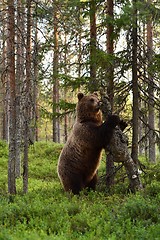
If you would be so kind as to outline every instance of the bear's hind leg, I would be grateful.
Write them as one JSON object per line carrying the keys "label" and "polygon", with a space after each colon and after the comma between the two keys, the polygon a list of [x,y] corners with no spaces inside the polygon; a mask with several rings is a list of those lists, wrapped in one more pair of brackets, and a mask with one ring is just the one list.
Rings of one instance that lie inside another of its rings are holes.
{"label": "bear's hind leg", "polygon": [[90,189],[94,190],[96,189],[97,179],[98,181],[97,175],[96,173],[93,178],[91,180],[87,185],[86,187],[90,190],[92,190]]}
{"label": "bear's hind leg", "polygon": [[74,194],[79,194],[81,190],[82,190],[84,186],[83,185],[82,178],[79,176],[76,175],[71,177],[70,178],[67,184],[67,188],[65,188],[66,191],[70,191]]}

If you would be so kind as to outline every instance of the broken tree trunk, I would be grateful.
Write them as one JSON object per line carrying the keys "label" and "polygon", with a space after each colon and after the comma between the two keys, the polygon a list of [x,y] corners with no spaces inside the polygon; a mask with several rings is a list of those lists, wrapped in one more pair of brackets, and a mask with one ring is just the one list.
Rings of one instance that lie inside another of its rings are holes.
{"label": "broken tree trunk", "polygon": [[[108,155],[107,157],[110,162],[116,162],[120,163],[120,162],[124,165],[129,180],[130,186],[129,186],[131,191],[134,192],[137,190],[139,190],[143,189],[141,181],[138,173],[138,169],[132,158],[128,148],[128,138],[123,132],[127,124],[123,121],[121,121],[120,126],[117,126],[115,130],[112,138],[109,145],[108,146],[107,145],[105,150]],[[102,111],[105,117],[110,114],[111,114],[111,108],[108,97],[105,95],[101,95],[102,97]],[[110,168],[111,173],[107,172],[107,179],[106,177],[107,182],[106,184],[108,188],[109,187],[113,184],[113,180],[115,173],[113,168]]]}
{"label": "broken tree trunk", "polygon": [[124,166],[126,170],[127,175],[129,180],[130,186],[129,186],[131,191],[134,192],[143,188],[142,185],[141,181],[139,177],[137,165],[134,162],[128,149],[128,139],[127,137],[122,131],[119,127],[116,127],[112,138],[109,145],[106,148],[106,149],[109,153],[108,152],[109,157],[112,161],[120,163],[120,162],[123,163]]}

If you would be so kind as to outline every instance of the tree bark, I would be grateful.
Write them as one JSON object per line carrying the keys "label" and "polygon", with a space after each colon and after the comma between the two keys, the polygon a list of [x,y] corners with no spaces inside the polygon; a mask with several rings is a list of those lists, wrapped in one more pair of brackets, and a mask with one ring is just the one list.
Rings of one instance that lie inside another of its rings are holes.
{"label": "tree bark", "polygon": [[[1,71],[2,73],[1,75],[3,94],[4,92],[2,105],[3,113],[2,118],[3,116],[2,123],[3,126],[2,131],[2,139],[7,141],[8,143],[9,141],[9,113],[8,115],[9,107],[9,92],[5,90],[9,88],[9,84],[8,77],[10,77],[6,74],[7,72],[7,60],[8,62],[7,51],[8,43],[4,42],[3,44],[2,53]],[[4,12],[3,27],[2,34],[2,39],[5,39],[6,37],[6,33],[8,34],[9,32],[7,31],[9,22],[5,21],[4,19],[8,19],[8,12]],[[5,4],[3,0],[3,4],[5,7]]]}
{"label": "tree bark", "polygon": [[134,13],[133,20],[132,39],[132,83],[133,101],[133,107],[132,126],[132,130],[133,128],[132,137],[132,158],[136,164],[137,162],[138,164],[138,130],[139,112],[139,105],[138,101],[139,97],[138,80],[137,69],[137,58],[138,60],[137,53],[138,41],[137,34],[137,5],[136,7],[137,0],[133,0]]}
{"label": "tree bark", "polygon": [[158,148],[160,154],[160,107],[159,109],[158,120],[158,125],[159,135]]}
{"label": "tree bark", "polygon": [[15,78],[15,31],[14,6],[14,2],[13,0],[9,0],[7,1],[8,7],[8,39],[7,43],[8,53],[7,59],[8,57],[8,71],[9,91],[9,149],[8,170],[8,190],[9,194],[16,194],[16,177],[15,172],[16,152],[16,92],[15,85],[16,87]]}
{"label": "tree bark", "polygon": [[[148,108],[149,112],[148,113],[149,134],[149,161],[153,163],[157,162],[156,161],[155,146],[155,136],[154,132],[155,128],[155,122],[154,103],[154,86],[153,77],[153,73],[151,73],[149,68],[152,63],[153,47],[153,38],[152,21],[152,17],[149,18],[147,25],[147,41],[148,59],[148,82],[149,80],[148,87],[148,97],[149,95]],[[150,0],[148,0],[148,3],[150,4],[153,2]]]}
{"label": "tree bark", "polygon": [[[107,0],[107,13],[110,18],[108,23],[107,26],[107,40],[106,44],[107,50],[107,54],[109,54],[111,58],[112,57],[114,53],[114,45],[113,36],[114,28],[113,24],[115,24],[112,22],[114,17],[113,12],[114,9],[113,0]],[[110,61],[112,63],[108,63],[107,72],[107,83],[108,81],[107,88],[107,92],[111,106],[111,111],[113,111],[113,107],[114,89],[114,68],[113,63],[114,62]]]}
{"label": "tree bark", "polygon": [[[131,156],[128,149],[128,139],[126,135],[125,135],[119,127],[116,127],[112,138],[108,146],[106,146],[106,150],[108,153],[108,163],[110,170],[107,174],[106,177],[106,181],[108,181],[107,186],[108,187],[109,187],[115,182],[111,180],[113,180],[115,175],[115,171],[114,167],[110,163],[114,162],[123,163],[124,166],[129,180],[129,186],[131,191],[134,192],[137,190],[141,190],[143,188],[142,185],[141,181],[138,174],[138,169]],[[102,108],[102,112],[106,111],[106,113],[110,113],[111,111],[111,107],[108,96],[102,95],[102,104],[103,102]]]}
{"label": "tree bark", "polygon": [[95,0],[91,0],[90,3],[90,78],[89,91],[92,92],[97,91],[98,89],[96,78],[96,39],[97,35],[96,26],[96,2]]}
{"label": "tree bark", "polygon": [[80,79],[82,72],[82,65],[83,61],[82,56],[82,24],[80,19],[81,17],[81,10],[80,5],[77,9],[78,13],[79,25],[78,40],[78,76]]}
{"label": "tree bark", "polygon": [[124,167],[125,167],[126,171],[129,181],[129,187],[132,192],[143,189],[141,181],[138,174],[138,170],[137,166],[133,160],[128,150],[128,145],[127,147],[128,140],[127,136],[117,127],[116,128],[110,143],[108,147],[106,148],[108,149],[110,158],[115,162],[119,162],[123,163]]}
{"label": "tree bark", "polygon": [[35,30],[34,39],[34,56],[33,60],[34,74],[33,91],[34,107],[34,138],[37,142],[38,140],[39,131],[38,127],[39,111],[37,97],[38,99],[38,63],[39,65],[38,56],[38,51],[39,47],[38,44],[38,40],[37,23],[37,11],[38,3],[34,3],[36,4],[36,8],[35,10],[36,14],[34,22],[34,32]]}
{"label": "tree bark", "polygon": [[[68,117],[67,112],[65,109],[64,124],[64,142],[65,144],[68,138]],[[65,65],[64,70],[66,77],[67,75],[67,71],[68,73],[67,68],[67,47],[65,47],[64,58]],[[67,100],[67,89],[65,86],[64,91],[64,97],[66,103]],[[67,34],[65,31],[65,46],[67,46]],[[65,83],[66,85],[66,81],[65,79]]]}
{"label": "tree bark", "polygon": [[[0,139],[3,139],[4,125],[3,127],[4,123],[4,110],[5,112],[4,106],[5,90],[4,86],[2,81],[0,81]],[[0,67],[0,72],[4,71],[3,70],[3,64],[2,66],[2,70]]]}
{"label": "tree bark", "polygon": [[[113,24],[113,13],[114,7],[113,0],[107,0],[107,14],[110,19],[107,25],[107,33],[106,37],[107,39],[106,44],[107,54],[109,54],[111,58],[112,57],[114,53],[114,48],[113,33],[114,29]],[[114,69],[113,62],[110,63],[109,62],[106,71],[107,89],[107,94],[109,99],[110,105],[110,112],[107,114],[112,113],[113,109],[114,88]],[[108,155],[107,149],[105,149],[106,153],[106,184],[107,188],[110,188],[114,183],[114,172],[115,168],[114,166],[114,162],[109,153]],[[105,120],[107,117],[107,115],[105,115]]]}
{"label": "tree bark", "polygon": [[31,115],[31,0],[27,0],[27,32],[26,51],[26,82],[25,97],[25,101],[24,106],[25,104],[24,113],[24,150],[23,169],[23,192],[26,193],[28,192],[28,153],[29,143],[30,131],[29,127]]}
{"label": "tree bark", "polygon": [[57,106],[57,105],[59,101],[59,89],[58,72],[58,57],[59,52],[58,39],[58,19],[56,6],[54,4],[54,14],[53,18],[54,22],[54,49],[53,66],[53,141],[56,142],[60,142],[60,135],[59,120],[56,114],[59,110]]}
{"label": "tree bark", "polygon": [[[138,136],[139,140],[139,146],[138,151],[139,155],[142,155],[144,153],[144,149],[143,145],[144,145],[142,140],[143,134],[143,124],[140,118],[139,121],[139,132]],[[139,108],[142,109],[142,103],[140,98],[139,101]]]}
{"label": "tree bark", "polygon": [[17,55],[16,64],[16,95],[17,93],[16,102],[16,165],[15,163],[16,178],[21,176],[21,172],[21,135],[22,131],[21,124],[21,89],[23,76],[24,76],[22,68],[23,54],[22,44],[20,31],[22,31],[23,31],[24,27],[23,23],[22,10],[23,9],[20,0],[18,0],[17,3],[17,7],[16,11],[17,11],[16,21],[16,25],[19,30],[19,31],[16,31],[16,38],[17,42],[16,47],[16,57]]}

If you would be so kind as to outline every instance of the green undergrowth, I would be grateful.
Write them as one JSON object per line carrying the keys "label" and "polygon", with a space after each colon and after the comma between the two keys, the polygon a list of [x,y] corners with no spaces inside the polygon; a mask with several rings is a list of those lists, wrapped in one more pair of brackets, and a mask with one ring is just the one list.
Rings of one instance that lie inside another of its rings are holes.
{"label": "green undergrowth", "polygon": [[[22,192],[22,179],[17,179],[17,188],[18,194],[11,197],[7,195],[7,162],[8,152],[6,144],[0,141],[0,235],[0,240],[74,240],[78,239],[95,240],[121,240],[119,239],[130,240],[146,240],[150,239],[155,240],[160,240],[160,234],[160,164],[149,166],[148,164],[141,177],[145,187],[143,191],[132,194],[127,191],[127,179],[122,177],[125,173],[123,168],[117,173],[115,181],[116,183],[111,191],[107,192],[105,188],[105,184],[98,184],[97,192],[82,192],[79,197],[64,192],[58,179],[57,174],[57,163],[59,154],[63,146],[59,144],[40,142],[30,148],[29,159],[29,191],[25,196]],[[105,165],[103,161],[98,174],[103,176]]]}

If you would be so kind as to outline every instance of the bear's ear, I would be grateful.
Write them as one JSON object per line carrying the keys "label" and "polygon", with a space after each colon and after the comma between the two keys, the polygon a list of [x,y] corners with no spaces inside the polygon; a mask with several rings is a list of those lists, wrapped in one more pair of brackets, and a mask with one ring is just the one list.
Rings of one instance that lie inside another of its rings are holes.
{"label": "bear's ear", "polygon": [[78,95],[77,95],[79,102],[84,96],[84,94],[82,93],[78,93]]}

